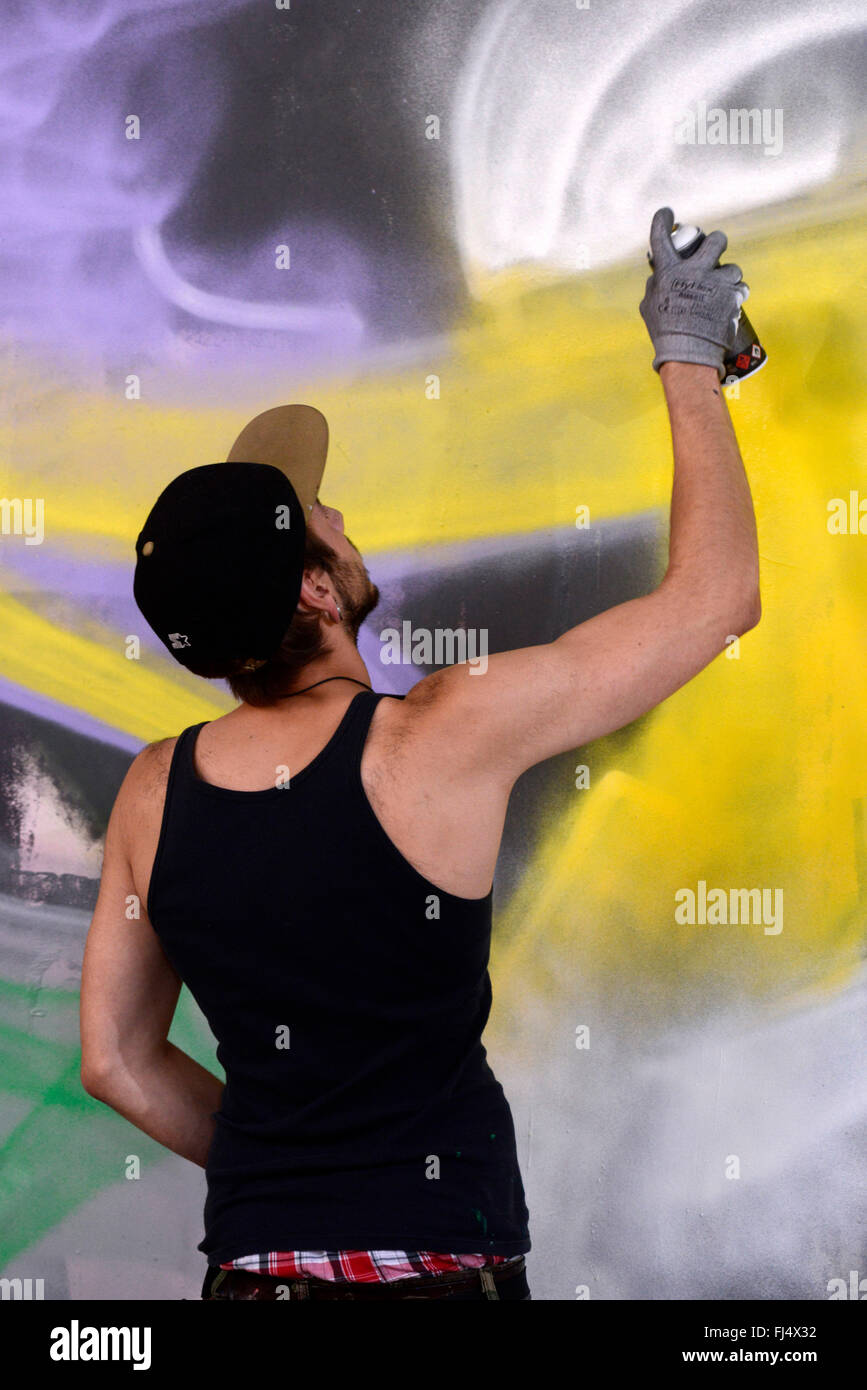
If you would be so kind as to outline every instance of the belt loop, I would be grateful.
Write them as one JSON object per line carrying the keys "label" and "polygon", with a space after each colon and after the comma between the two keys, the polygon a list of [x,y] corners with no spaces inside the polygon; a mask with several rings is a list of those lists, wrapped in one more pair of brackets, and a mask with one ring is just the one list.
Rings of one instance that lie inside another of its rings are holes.
{"label": "belt loop", "polygon": [[481,1283],[487,1299],[500,1300],[500,1298],[493,1275],[490,1269],[484,1267],[479,1270]]}
{"label": "belt loop", "polygon": [[221,1268],[210,1284],[208,1290],[208,1298],[212,1297],[217,1289],[226,1279],[230,1271]]}

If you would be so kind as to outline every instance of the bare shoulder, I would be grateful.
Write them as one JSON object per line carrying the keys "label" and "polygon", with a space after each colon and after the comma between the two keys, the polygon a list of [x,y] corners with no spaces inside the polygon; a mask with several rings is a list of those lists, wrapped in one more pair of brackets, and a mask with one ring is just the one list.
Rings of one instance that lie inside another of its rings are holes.
{"label": "bare shoulder", "polygon": [[143,809],[155,804],[162,804],[177,736],[172,736],[148,744],[135,756],[126,773],[119,789],[115,803],[115,813],[124,823],[134,827]]}
{"label": "bare shoulder", "polygon": [[455,680],[452,676],[453,667],[422,678],[403,698],[386,697],[377,705],[372,728],[383,745],[399,745],[409,737],[426,736],[433,727],[447,723],[454,701]]}
{"label": "bare shoulder", "polygon": [[384,770],[422,769],[435,764],[441,774],[447,773],[451,763],[456,771],[467,766],[467,746],[473,742],[475,724],[483,719],[482,710],[474,707],[472,680],[465,664],[435,672],[419,681],[403,699],[383,699],[378,705],[370,730],[368,768],[374,762]]}
{"label": "bare shoulder", "polygon": [[156,788],[166,782],[178,736],[170,736],[145,745],[135,757],[127,773],[127,777],[134,786],[143,791]]}

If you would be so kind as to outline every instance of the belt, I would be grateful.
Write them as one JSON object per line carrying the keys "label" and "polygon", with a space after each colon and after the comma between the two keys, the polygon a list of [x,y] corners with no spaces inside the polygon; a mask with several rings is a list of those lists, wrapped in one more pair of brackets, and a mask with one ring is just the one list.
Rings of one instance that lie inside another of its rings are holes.
{"label": "belt", "polygon": [[471,1297],[480,1286],[486,1299],[500,1299],[499,1287],[520,1276],[525,1281],[525,1261],[523,1257],[513,1263],[474,1270],[415,1276],[386,1283],[364,1284],[357,1281],[328,1281],[309,1276],[300,1278],[284,1277],[236,1269],[207,1271],[201,1298],[211,1301],[231,1300],[270,1301],[333,1299],[356,1300],[432,1298]]}

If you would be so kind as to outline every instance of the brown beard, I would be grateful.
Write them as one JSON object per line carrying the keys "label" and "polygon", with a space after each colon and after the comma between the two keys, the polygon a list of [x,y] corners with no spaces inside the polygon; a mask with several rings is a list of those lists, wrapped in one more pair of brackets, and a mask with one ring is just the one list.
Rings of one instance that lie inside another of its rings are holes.
{"label": "brown beard", "polygon": [[380,593],[377,586],[373,584],[360,557],[357,563],[340,559],[329,566],[333,583],[338,595],[343,623],[353,640],[357,642],[358,633],[362,624],[379,603]]}

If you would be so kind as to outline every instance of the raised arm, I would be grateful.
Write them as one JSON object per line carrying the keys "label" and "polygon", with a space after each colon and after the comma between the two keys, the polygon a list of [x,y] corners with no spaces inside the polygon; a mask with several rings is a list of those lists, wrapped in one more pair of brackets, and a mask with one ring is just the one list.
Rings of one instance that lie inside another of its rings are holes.
{"label": "raised arm", "polygon": [[[660,312],[651,330],[671,424],[674,461],[668,564],[663,580],[652,593],[619,605],[571,629],[551,643],[494,655],[484,674],[471,675],[466,666],[455,666],[424,680],[406,699],[418,701],[468,777],[487,777],[509,785],[527,768],[553,755],[576,748],[632,722],[675,692],[725,649],[727,641],[755,627],[760,617],[757,533],[751,495],[721,385],[722,356],[733,333],[743,287],[738,267],[714,264],[726,244],[721,232],[706,238],[707,259],[690,267],[691,293],[699,276],[713,293],[699,301],[697,336],[690,338],[682,315],[674,324]],[[654,296],[671,306],[671,284],[659,284],[659,264],[670,266],[659,238],[670,234],[670,216],[655,219],[654,271],[641,312]],[[708,299],[715,301],[709,339],[700,313],[708,311]]]}

